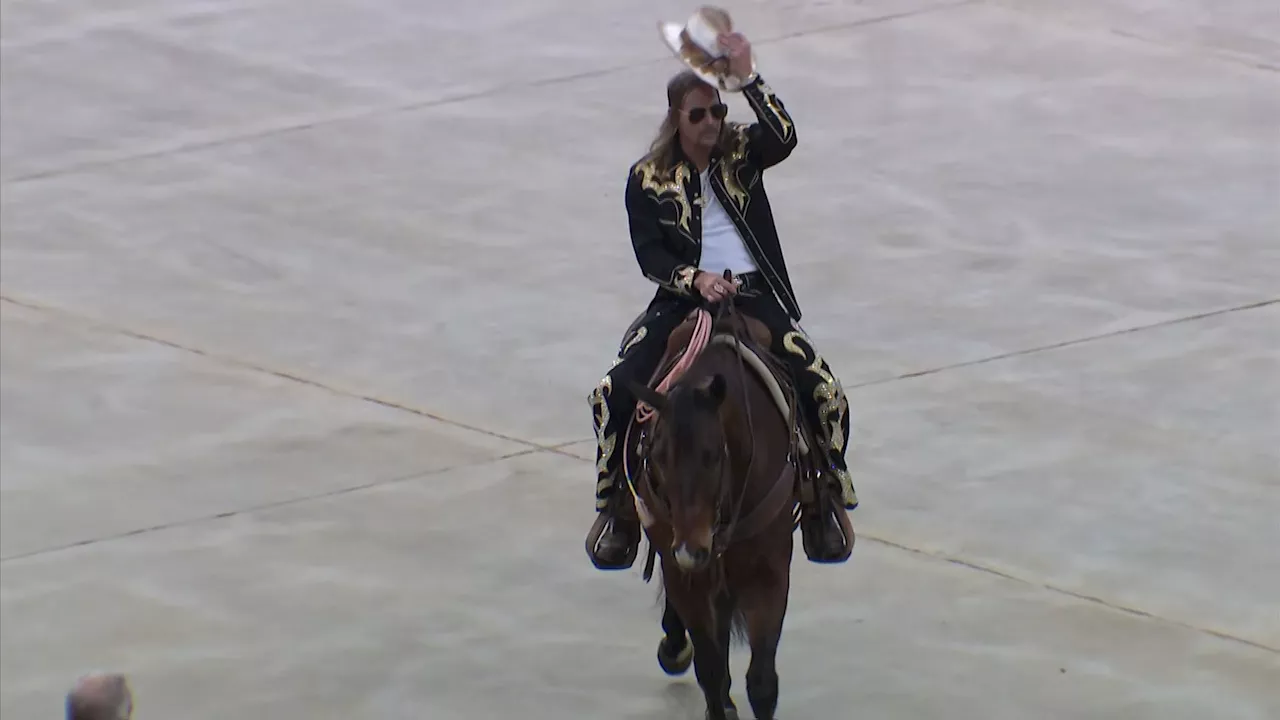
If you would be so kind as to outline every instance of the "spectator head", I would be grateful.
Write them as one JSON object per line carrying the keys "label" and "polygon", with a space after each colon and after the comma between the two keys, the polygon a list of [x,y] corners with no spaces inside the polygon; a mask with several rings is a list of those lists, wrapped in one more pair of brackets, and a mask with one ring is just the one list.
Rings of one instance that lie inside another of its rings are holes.
{"label": "spectator head", "polygon": [[68,694],[66,700],[66,720],[129,720],[132,716],[132,694],[127,681],[123,674],[93,673],[80,678]]}

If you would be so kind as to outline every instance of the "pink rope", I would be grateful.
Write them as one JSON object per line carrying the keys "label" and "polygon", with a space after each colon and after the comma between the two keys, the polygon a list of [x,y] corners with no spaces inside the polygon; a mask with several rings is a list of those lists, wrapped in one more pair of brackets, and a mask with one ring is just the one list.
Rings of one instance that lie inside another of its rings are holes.
{"label": "pink rope", "polygon": [[[711,335],[712,319],[711,315],[706,309],[700,308],[695,311],[696,315],[696,324],[688,347],[682,356],[657,386],[656,390],[660,393],[665,393],[688,369],[699,356],[708,343]],[[645,424],[656,413],[655,409],[642,401],[638,401],[636,413],[638,421]]]}

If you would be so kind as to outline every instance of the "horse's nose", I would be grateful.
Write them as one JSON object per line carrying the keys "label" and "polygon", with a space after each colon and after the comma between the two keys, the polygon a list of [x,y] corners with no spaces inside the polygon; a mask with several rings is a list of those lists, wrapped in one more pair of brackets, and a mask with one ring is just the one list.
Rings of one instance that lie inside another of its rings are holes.
{"label": "horse's nose", "polygon": [[708,549],[704,548],[690,548],[687,543],[681,543],[675,550],[674,554],[678,565],[684,570],[688,571],[701,567],[706,564],[710,557],[710,553]]}

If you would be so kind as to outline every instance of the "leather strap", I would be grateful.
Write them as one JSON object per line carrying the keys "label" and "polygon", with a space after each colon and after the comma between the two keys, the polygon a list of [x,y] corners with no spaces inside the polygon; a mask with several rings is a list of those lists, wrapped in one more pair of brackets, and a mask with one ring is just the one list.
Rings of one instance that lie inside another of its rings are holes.
{"label": "leather strap", "polygon": [[795,463],[788,461],[767,496],[746,515],[731,526],[722,543],[724,549],[734,542],[750,538],[760,533],[795,496]]}

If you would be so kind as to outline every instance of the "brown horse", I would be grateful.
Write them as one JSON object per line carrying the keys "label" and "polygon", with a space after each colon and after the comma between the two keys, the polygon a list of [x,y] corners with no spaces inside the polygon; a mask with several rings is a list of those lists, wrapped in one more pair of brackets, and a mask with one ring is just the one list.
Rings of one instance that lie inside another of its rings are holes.
{"label": "brown horse", "polygon": [[[778,703],[778,678],[775,661],[788,600],[798,490],[794,398],[790,398],[790,416],[784,415],[769,388],[736,348],[738,341],[751,345],[758,358],[768,361],[767,331],[758,322],[731,312],[727,323],[717,320],[710,342],[665,394],[637,383],[631,387],[638,398],[657,412],[640,427],[643,436],[628,443],[640,450],[634,486],[651,551],[659,553],[667,605],[662,624],[665,633],[658,650],[659,663],[671,675],[686,671],[692,655],[697,680],[705,695],[707,719],[737,718],[737,712],[730,697],[729,640],[745,631],[752,657],[746,676],[747,694],[756,718],[771,719]],[[668,352],[676,350],[676,332]],[[715,338],[726,331],[735,337]]]}

